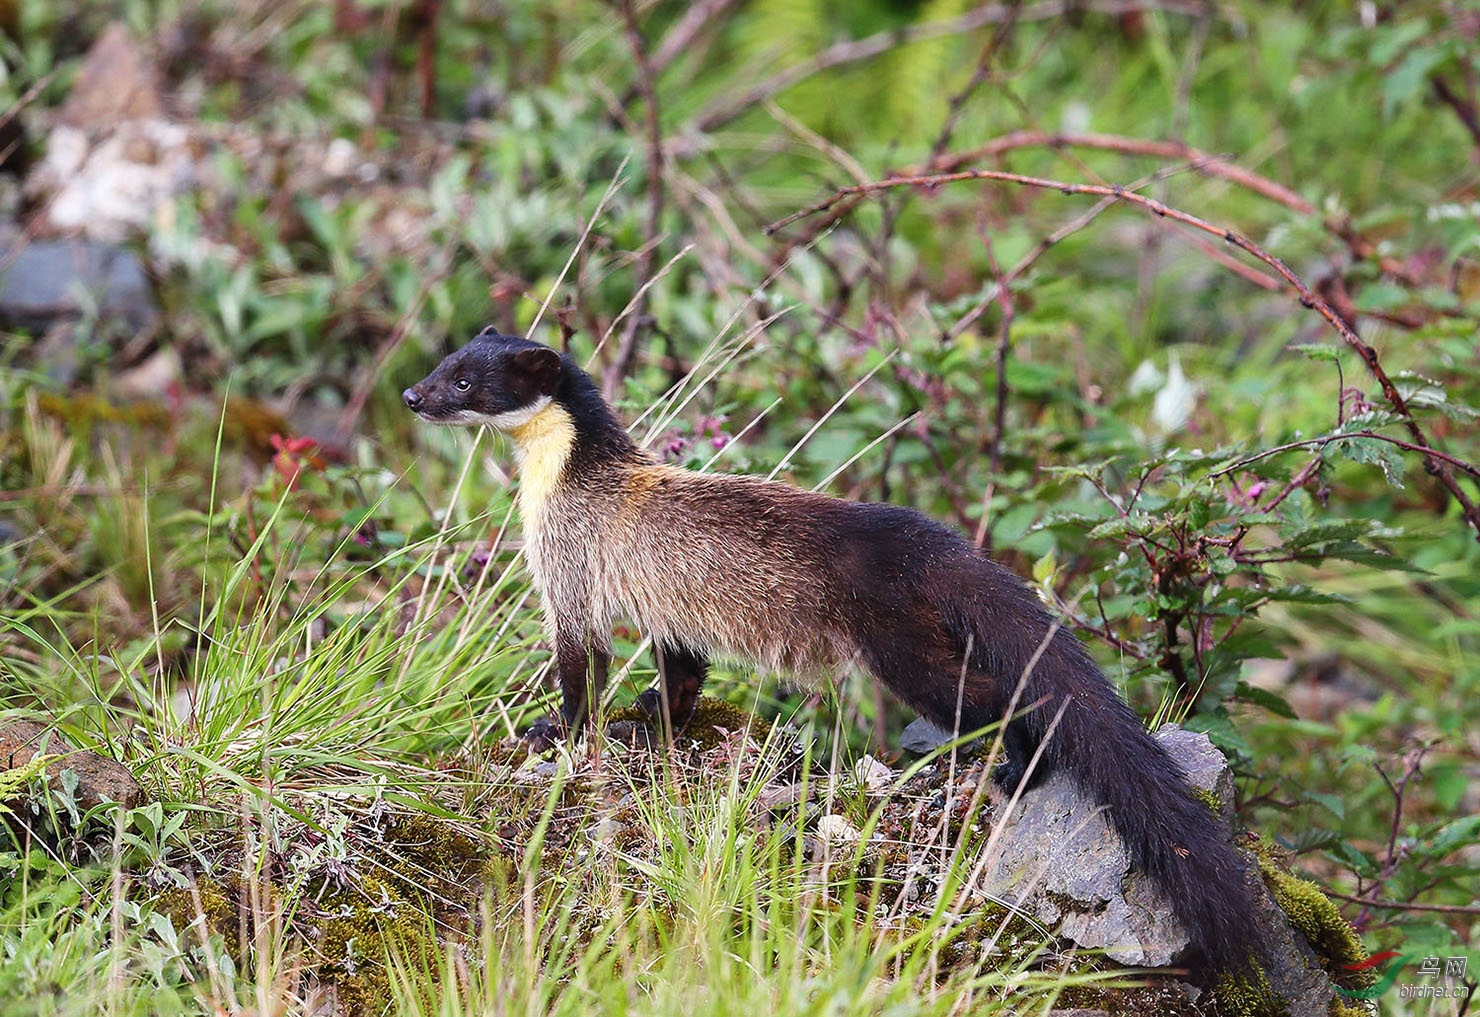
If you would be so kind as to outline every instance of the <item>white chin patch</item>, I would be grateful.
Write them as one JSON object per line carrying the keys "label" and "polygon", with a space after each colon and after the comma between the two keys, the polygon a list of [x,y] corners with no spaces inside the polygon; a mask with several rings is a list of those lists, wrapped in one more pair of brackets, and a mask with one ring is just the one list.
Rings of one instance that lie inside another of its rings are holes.
{"label": "white chin patch", "polygon": [[527,423],[550,404],[552,397],[542,395],[532,403],[520,408],[497,414],[484,414],[466,410],[459,411],[455,414],[441,419],[439,423],[454,425],[485,425],[496,430],[505,431],[519,427]]}

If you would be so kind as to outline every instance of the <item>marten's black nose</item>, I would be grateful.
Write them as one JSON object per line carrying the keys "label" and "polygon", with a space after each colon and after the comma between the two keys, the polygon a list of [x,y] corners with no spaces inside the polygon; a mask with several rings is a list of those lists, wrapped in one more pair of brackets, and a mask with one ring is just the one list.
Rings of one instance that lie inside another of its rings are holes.
{"label": "marten's black nose", "polygon": [[423,401],[423,397],[411,387],[403,391],[402,396],[403,402],[409,410],[416,411]]}

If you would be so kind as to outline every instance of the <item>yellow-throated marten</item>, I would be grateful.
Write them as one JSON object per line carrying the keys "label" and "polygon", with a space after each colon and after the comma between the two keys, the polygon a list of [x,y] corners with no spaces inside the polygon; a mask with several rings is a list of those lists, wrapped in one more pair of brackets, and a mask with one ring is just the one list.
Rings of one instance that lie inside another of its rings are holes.
{"label": "yellow-throated marten", "polygon": [[[847,501],[754,477],[702,474],[662,463],[636,446],[588,377],[566,354],[489,329],[444,360],[426,379],[403,393],[405,405],[429,423],[489,425],[514,439],[521,468],[518,498],[529,564],[553,641],[566,730],[578,730],[607,677],[613,624],[627,618],[652,637],[671,719],[681,725],[693,712],[711,656],[733,657],[805,677],[822,677],[857,664],[944,730],[975,730],[1002,720],[1016,688],[1027,711],[1011,721],[1004,741],[1007,759],[998,776],[1011,787],[1023,778],[1048,725],[1062,712],[1038,769],[1064,768],[1104,806],[1139,867],[1163,888],[1203,961],[1215,968],[1240,968],[1253,953],[1254,907],[1244,868],[1208,807],[1191,796],[1184,775],[1115,692],[1075,636],[1058,629],[1027,585],[951,531],[909,508]],[[652,690],[642,697],[650,710],[662,699]]]}

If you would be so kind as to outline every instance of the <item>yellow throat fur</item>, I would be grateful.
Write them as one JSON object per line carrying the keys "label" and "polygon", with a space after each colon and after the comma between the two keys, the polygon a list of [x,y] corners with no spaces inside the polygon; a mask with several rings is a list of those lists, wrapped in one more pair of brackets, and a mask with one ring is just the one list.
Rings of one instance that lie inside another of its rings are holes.
{"label": "yellow throat fur", "polygon": [[515,443],[520,466],[519,508],[526,526],[536,524],[550,496],[556,487],[573,447],[576,433],[573,420],[565,409],[552,402],[537,412],[527,421],[506,431]]}

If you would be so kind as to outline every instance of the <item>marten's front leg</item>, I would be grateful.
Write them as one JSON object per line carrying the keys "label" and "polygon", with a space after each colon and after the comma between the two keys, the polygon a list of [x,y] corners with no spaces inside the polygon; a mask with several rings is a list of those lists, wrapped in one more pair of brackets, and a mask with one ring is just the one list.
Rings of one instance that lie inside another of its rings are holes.
{"label": "marten's front leg", "polygon": [[588,721],[591,703],[599,700],[609,674],[610,654],[605,648],[590,644],[574,633],[557,631],[555,639],[555,664],[561,696],[561,712],[559,720],[547,717],[535,722],[524,737],[538,750],[550,747],[567,734],[578,734]]}
{"label": "marten's front leg", "polygon": [[659,643],[654,646],[659,673],[659,686],[645,691],[638,698],[638,705],[653,718],[662,718],[665,710],[674,730],[682,728],[693,716],[707,672],[708,662],[703,654],[688,648],[666,643]]}

